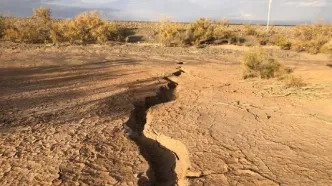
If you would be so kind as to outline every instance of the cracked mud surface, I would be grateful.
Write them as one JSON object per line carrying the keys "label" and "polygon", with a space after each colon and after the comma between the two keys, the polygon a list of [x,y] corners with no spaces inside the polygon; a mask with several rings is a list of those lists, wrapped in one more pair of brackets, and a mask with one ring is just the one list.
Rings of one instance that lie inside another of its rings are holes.
{"label": "cracked mud surface", "polygon": [[[308,82],[308,86],[300,89],[286,89],[276,80],[241,80],[239,58],[241,52],[216,48],[197,49],[191,48],[166,48],[146,45],[127,45],[129,46],[48,48],[1,48],[0,56],[0,185],[161,185],[312,185],[332,185],[332,83],[331,70],[326,59],[293,53],[278,53],[282,61],[295,69],[295,73]],[[180,76],[170,78],[178,84],[174,94],[177,99],[158,102],[141,109],[133,104],[149,99],[153,101],[158,89],[169,82],[162,78],[175,70],[179,65],[186,73]],[[129,121],[136,109],[143,111],[143,127],[133,128],[146,137],[132,141],[123,125]],[[167,171],[158,172],[163,162],[168,162]],[[162,147],[160,152],[153,151],[154,146],[158,148]]]}

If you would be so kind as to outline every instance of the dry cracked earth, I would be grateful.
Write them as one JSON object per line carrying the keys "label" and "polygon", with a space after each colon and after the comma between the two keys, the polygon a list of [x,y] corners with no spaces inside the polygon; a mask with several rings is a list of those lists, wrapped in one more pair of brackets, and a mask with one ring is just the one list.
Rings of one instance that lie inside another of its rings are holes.
{"label": "dry cracked earth", "polygon": [[301,88],[287,88],[277,79],[263,80],[259,79],[241,80],[241,54],[245,48],[232,48],[208,47],[203,49],[189,48],[165,48],[154,45],[136,44],[105,46],[47,47],[30,45],[10,46],[1,44],[0,56],[0,185],[63,185],[168,186],[177,185],[182,186],[259,185],[308,185],[327,186],[332,184],[332,90],[331,61],[325,56],[315,56],[269,49],[279,57],[280,62],[294,69],[295,75],[302,76],[307,85]]}

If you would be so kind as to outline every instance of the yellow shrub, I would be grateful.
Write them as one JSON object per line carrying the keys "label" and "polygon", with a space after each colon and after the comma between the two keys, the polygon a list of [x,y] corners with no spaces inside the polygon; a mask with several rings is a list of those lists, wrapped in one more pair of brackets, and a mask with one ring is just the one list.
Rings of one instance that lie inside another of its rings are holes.
{"label": "yellow shrub", "polygon": [[69,41],[68,32],[69,32],[68,25],[69,21],[65,20],[63,21],[54,21],[51,23],[50,30],[50,39],[51,39],[53,44],[57,44],[56,43]]}
{"label": "yellow shrub", "polygon": [[178,38],[185,37],[183,34],[181,35],[181,28],[179,24],[170,22],[169,20],[164,20],[160,23],[159,28],[159,32],[158,37],[160,42],[166,46],[178,45],[181,44],[177,41],[175,40],[181,40]]}
{"label": "yellow shrub", "polygon": [[332,25],[316,24],[312,25],[308,26],[308,25],[297,26],[294,31],[294,41],[295,39],[294,46],[291,48],[296,51],[305,51],[314,54],[318,53],[323,50],[327,50],[323,48],[322,47],[329,42],[332,37]]}
{"label": "yellow shrub", "polygon": [[74,19],[65,21],[62,26],[55,26],[55,28],[61,28],[63,37],[66,40],[71,42],[71,43],[77,40],[81,41],[85,43],[92,43],[96,42],[100,43],[104,43],[110,40],[118,40],[122,39],[121,31],[118,25],[114,23],[110,23],[102,21],[97,11],[93,11],[91,12],[87,12],[80,14],[76,17]]}
{"label": "yellow shrub", "polygon": [[110,40],[123,40],[123,34],[118,24],[111,22],[102,21],[99,15],[96,11],[92,12],[86,12],[79,15],[73,19],[58,21],[53,21],[51,25],[50,37],[53,43],[64,42],[68,42],[72,43],[76,41],[80,41],[86,43],[93,43],[97,42],[103,44]]}
{"label": "yellow shrub", "polygon": [[44,7],[40,7],[40,8],[33,9],[33,18],[38,19],[39,19],[45,22],[45,23],[50,21],[51,19],[51,12],[49,8]]}
{"label": "yellow shrub", "polygon": [[318,37],[311,39],[313,40],[305,41],[297,40],[293,43],[292,48],[294,50],[298,52],[304,52],[302,51],[308,52],[312,54],[316,54],[323,50],[325,50],[321,48],[328,42],[328,38],[324,36],[323,37],[319,36]]}
{"label": "yellow shrub", "polygon": [[214,28],[214,37],[217,39],[228,39],[234,37],[234,33],[235,31],[231,28],[230,28],[228,24],[225,24],[224,22],[220,22],[216,24]]}
{"label": "yellow shrub", "polygon": [[49,38],[49,30],[48,26],[43,23],[42,21],[33,19],[7,19],[5,20],[4,29],[4,39],[7,40],[15,42],[36,43],[46,43]]}
{"label": "yellow shrub", "polygon": [[213,39],[213,33],[214,29],[211,23],[211,20],[203,18],[198,19],[195,23],[191,24],[191,26],[188,32],[189,40],[191,44],[198,45],[202,44],[212,39]]}
{"label": "yellow shrub", "polygon": [[326,43],[320,48],[320,52],[330,54],[332,54],[332,38],[330,41]]}
{"label": "yellow shrub", "polygon": [[120,28],[119,29],[119,25],[115,23],[103,22],[102,23],[102,24],[94,29],[92,29],[91,33],[92,35],[98,43],[105,43],[110,40],[117,41],[119,41],[123,39],[123,35]]}

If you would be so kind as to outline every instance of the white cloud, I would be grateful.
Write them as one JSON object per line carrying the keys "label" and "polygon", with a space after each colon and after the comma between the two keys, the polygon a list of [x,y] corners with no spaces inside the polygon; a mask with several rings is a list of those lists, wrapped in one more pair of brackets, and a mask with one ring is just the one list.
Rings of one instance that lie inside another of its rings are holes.
{"label": "white cloud", "polygon": [[287,5],[289,5],[299,7],[323,7],[327,6],[327,4],[326,0],[313,0],[309,1],[291,1],[284,3]]}

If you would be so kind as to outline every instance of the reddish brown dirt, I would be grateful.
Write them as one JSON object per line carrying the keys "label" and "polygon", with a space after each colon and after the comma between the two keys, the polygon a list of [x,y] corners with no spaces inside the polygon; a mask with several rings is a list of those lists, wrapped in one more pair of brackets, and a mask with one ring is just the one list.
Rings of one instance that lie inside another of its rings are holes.
{"label": "reddish brown dirt", "polygon": [[[175,185],[281,185],[332,185],[332,139],[332,76],[328,58],[324,56],[314,56],[274,50],[276,54],[285,65],[293,67],[297,76],[301,76],[308,85],[302,88],[286,88],[279,80],[241,80],[240,58],[243,48],[233,48],[209,47],[204,49],[186,48],[165,48],[153,45],[136,44],[119,46],[53,47],[23,46],[2,48],[0,54],[0,185]],[[173,80],[177,85],[173,93],[176,99],[159,100],[155,90]],[[145,131],[136,131],[126,126],[134,116],[133,124],[145,124]],[[133,104],[145,102],[150,99],[155,100],[154,104],[135,108]],[[171,75],[180,65],[185,72],[179,77]],[[169,77],[168,81],[162,78]]]}

